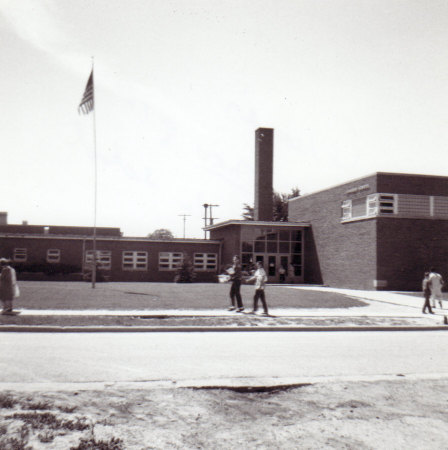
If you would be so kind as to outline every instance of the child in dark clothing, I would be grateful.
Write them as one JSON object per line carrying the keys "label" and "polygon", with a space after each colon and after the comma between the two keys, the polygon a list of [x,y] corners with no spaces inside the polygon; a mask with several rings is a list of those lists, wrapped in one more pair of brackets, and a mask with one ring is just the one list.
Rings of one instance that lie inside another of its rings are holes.
{"label": "child in dark clothing", "polygon": [[430,314],[434,314],[431,308],[430,302],[431,290],[431,283],[429,277],[430,273],[429,272],[425,272],[424,277],[422,284],[422,288],[425,301],[424,304],[422,311],[425,315],[426,314],[426,310],[427,308]]}

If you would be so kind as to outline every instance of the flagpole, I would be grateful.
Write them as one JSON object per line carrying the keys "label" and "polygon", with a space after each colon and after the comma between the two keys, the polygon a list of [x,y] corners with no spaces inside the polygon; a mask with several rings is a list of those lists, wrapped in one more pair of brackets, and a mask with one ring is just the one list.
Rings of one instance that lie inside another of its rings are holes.
{"label": "flagpole", "polygon": [[94,59],[92,56],[92,93],[94,105],[93,110],[93,127],[94,149],[94,216],[93,239],[93,257],[92,280],[92,288],[95,289],[96,279],[96,265],[97,261],[96,240],[96,236],[97,232],[96,228],[97,216],[97,150],[96,127],[96,115],[95,94],[94,71]]}
{"label": "flagpole", "polygon": [[90,75],[84,91],[82,99],[78,107],[78,114],[88,114],[93,111],[93,121],[92,119],[93,131],[94,157],[94,213],[93,236],[92,280],[92,288],[95,288],[97,273],[96,267],[97,265],[96,237],[97,231],[96,220],[97,222],[97,148],[96,125],[96,114],[94,88],[94,58],[92,55],[92,67]]}

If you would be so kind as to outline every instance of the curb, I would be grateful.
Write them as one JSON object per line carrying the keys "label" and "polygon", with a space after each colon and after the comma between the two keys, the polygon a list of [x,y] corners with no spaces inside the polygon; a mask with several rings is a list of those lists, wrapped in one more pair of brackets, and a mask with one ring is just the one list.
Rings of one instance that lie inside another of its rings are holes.
{"label": "curb", "polygon": [[388,331],[448,331],[448,326],[364,326],[314,327],[281,326],[275,327],[221,327],[217,326],[213,327],[198,326],[180,327],[143,327],[133,326],[129,327],[103,326],[68,327],[46,326],[12,326],[0,326],[0,332],[65,333],[81,333],[115,332],[136,333],[149,332],[154,333],[167,332],[171,333],[178,332],[249,332],[346,332],[359,331],[357,332]]}

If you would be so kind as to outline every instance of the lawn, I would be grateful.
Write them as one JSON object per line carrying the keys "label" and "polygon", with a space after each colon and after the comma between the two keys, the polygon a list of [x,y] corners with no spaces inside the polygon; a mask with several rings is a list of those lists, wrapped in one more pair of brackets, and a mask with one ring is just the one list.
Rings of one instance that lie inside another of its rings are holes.
{"label": "lawn", "polygon": [[[19,281],[21,295],[14,303],[14,309],[56,309],[93,310],[97,309],[112,310],[199,310],[226,309],[230,303],[228,295],[230,284],[199,283],[189,284],[161,283],[97,283],[93,290],[90,283],[78,282],[53,282]],[[267,301],[270,308],[345,308],[359,306],[365,306],[365,303],[341,294],[294,289],[281,286],[267,286],[266,291]],[[254,287],[250,285],[243,285],[241,290],[244,303],[247,309],[251,307]]]}

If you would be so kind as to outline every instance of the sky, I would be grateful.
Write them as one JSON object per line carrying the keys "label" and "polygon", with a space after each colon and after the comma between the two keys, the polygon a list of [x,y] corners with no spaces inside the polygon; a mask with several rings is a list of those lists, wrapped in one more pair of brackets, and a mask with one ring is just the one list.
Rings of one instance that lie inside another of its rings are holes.
{"label": "sky", "polygon": [[[1,150],[0,211],[8,211],[8,223],[91,226],[95,223],[95,159],[97,169],[96,226],[119,227],[126,236],[144,236],[160,228],[168,228],[177,237],[188,238],[203,238],[204,203],[219,205],[212,210],[216,222],[241,218],[244,203],[253,204],[255,131],[259,127],[274,128],[274,190],[287,193],[294,187],[307,194],[380,171],[448,176],[448,3],[444,0],[97,0],[0,0],[0,146]],[[93,64],[95,81],[95,114],[78,115],[78,107]]]}

